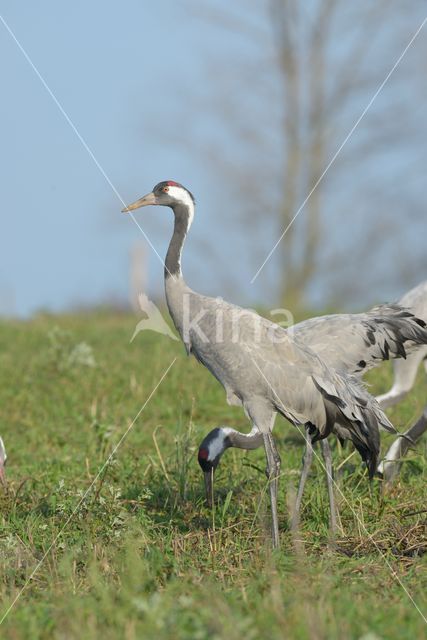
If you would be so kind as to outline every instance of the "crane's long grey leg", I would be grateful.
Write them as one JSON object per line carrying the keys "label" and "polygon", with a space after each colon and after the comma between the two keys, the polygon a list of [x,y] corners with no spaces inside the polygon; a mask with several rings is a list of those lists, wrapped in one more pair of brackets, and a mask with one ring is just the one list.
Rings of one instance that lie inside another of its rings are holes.
{"label": "crane's long grey leg", "polygon": [[279,544],[279,537],[278,514],[277,506],[278,488],[278,483],[280,472],[281,461],[272,436],[271,432],[263,433],[263,438],[266,455],[267,465],[266,472],[269,484],[271,506],[272,528],[272,544],[273,548],[278,548]]}
{"label": "crane's long grey leg", "polygon": [[399,473],[401,465],[401,460],[407,452],[411,446],[415,445],[416,443],[427,430],[427,405],[421,416],[416,423],[405,432],[397,437],[388,450],[378,468],[378,472],[382,475],[386,484],[390,484],[395,480]]}
{"label": "crane's long grey leg", "polygon": [[330,446],[327,438],[321,440],[321,446],[325,467],[329,500],[330,514],[330,530],[333,535],[335,535],[337,530],[337,515],[335,499],[334,488],[332,460],[332,456]]}
{"label": "crane's long grey leg", "polygon": [[306,441],[306,446],[303,458],[303,464],[294,511],[291,523],[291,529],[295,531],[299,527],[300,521],[300,515],[302,499],[306,481],[312,464],[313,456],[313,451],[312,440],[308,426],[306,426],[306,433],[305,437]]}

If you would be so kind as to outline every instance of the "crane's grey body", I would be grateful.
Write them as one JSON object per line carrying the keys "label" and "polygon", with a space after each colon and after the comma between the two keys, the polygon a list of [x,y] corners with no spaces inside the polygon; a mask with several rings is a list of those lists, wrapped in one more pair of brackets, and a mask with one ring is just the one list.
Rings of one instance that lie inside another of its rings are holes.
{"label": "crane's grey body", "polygon": [[[312,350],[296,342],[286,330],[262,318],[252,311],[245,310],[220,300],[201,295],[193,291],[185,284],[181,271],[181,256],[183,245],[194,215],[194,199],[188,191],[176,182],[161,182],[148,194],[124,210],[129,211],[146,205],[162,205],[172,207],[175,216],[174,231],[165,260],[165,291],[170,314],[188,352],[194,355],[217,379],[224,387],[229,402],[241,404],[252,423],[254,431],[261,433],[266,453],[273,523],[273,546],[279,544],[277,506],[278,479],[280,468],[280,460],[271,435],[277,411],[295,424],[311,424],[317,438],[322,438],[339,427],[339,436],[351,438],[363,450],[370,469],[375,465],[379,450],[379,424],[392,430],[392,426],[375,401],[356,379],[328,368]],[[239,334],[235,340],[236,315],[238,319]],[[214,471],[206,470],[205,482]]]}
{"label": "crane's grey body", "polygon": [[[348,420],[364,422],[363,402],[371,403],[371,411],[376,412],[375,403],[371,402],[365,390],[352,378],[342,376],[331,369],[304,343],[292,338],[289,332],[252,312],[220,300],[199,295],[185,286],[181,278],[166,277],[166,293],[169,308],[176,327],[184,342],[188,353],[193,354],[217,379],[224,386],[229,404],[241,405],[262,432],[271,430],[270,422],[276,412],[281,413],[294,424],[303,424],[310,422],[315,425],[322,436],[333,427],[328,422],[328,411],[333,411],[325,397],[340,398],[339,410]],[[196,328],[191,328],[186,336],[183,326],[183,298],[188,306],[189,318],[199,317]],[[217,318],[221,317],[221,340],[217,334]],[[382,416],[377,412],[377,417],[381,422]],[[346,429],[346,420],[340,428]]]}

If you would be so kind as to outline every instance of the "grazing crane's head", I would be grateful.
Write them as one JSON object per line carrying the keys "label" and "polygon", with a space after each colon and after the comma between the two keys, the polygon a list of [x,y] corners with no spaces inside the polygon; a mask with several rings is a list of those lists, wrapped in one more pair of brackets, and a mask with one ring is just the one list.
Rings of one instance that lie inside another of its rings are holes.
{"label": "grazing crane's head", "polygon": [[198,462],[204,474],[207,504],[211,507],[213,503],[213,484],[214,474],[221,457],[225,450],[233,445],[229,435],[233,430],[227,427],[217,427],[210,432],[204,439],[199,448],[198,457]]}
{"label": "grazing crane's head", "polygon": [[123,209],[122,212],[126,213],[145,206],[154,205],[160,205],[174,208],[182,204],[187,208],[194,208],[195,201],[193,196],[190,191],[177,182],[169,180],[158,183],[151,192]]}
{"label": "grazing crane's head", "polygon": [[5,487],[6,483],[4,467],[6,462],[7,456],[4,444],[2,439],[0,436],[0,481]]}

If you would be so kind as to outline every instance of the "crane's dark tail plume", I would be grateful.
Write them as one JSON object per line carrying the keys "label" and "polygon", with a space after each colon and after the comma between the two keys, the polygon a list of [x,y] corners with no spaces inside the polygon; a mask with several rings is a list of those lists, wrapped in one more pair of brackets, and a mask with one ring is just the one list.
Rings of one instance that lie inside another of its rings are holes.
{"label": "crane's dark tail plume", "polygon": [[[391,358],[405,358],[418,345],[427,345],[427,327],[425,321],[417,317],[407,309],[397,304],[388,304],[374,307],[368,313],[369,318],[363,322],[367,330],[366,345],[373,348],[372,360],[387,360]],[[378,349],[376,354],[374,348]]]}
{"label": "crane's dark tail plume", "polygon": [[353,407],[346,403],[342,399],[327,393],[315,379],[314,382],[323,396],[327,419],[325,430],[321,434],[317,430],[314,434],[313,441],[326,437],[333,430],[341,441],[346,440],[351,440],[367,467],[371,480],[376,472],[380,450],[380,440],[379,429],[382,428],[389,432],[396,434],[398,433],[374,398],[370,396],[361,383],[352,376],[347,376],[347,382],[351,391]]}

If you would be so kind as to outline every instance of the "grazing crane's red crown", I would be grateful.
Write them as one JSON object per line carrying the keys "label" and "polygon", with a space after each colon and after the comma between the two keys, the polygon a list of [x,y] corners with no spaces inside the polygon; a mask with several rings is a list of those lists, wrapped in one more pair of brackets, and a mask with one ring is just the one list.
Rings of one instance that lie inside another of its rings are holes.
{"label": "grazing crane's red crown", "polygon": [[204,460],[208,459],[209,453],[208,449],[204,448],[200,448],[198,454],[198,458]]}
{"label": "grazing crane's red crown", "polygon": [[175,181],[171,180],[166,180],[168,181],[163,181],[159,183],[154,187],[153,192],[160,192],[164,190],[168,191],[169,190],[164,188],[167,187],[175,187],[183,190],[188,193],[194,203],[195,203],[195,199],[192,193],[181,184]]}
{"label": "grazing crane's red crown", "polygon": [[201,446],[198,453],[198,462],[203,472],[209,472],[217,467],[218,461],[209,461],[209,449]]}
{"label": "grazing crane's red crown", "polygon": [[161,190],[162,188],[170,186],[175,187],[181,188],[187,190],[183,185],[175,181],[171,180],[166,180],[168,181],[163,181],[159,183],[154,187],[153,191]]}

